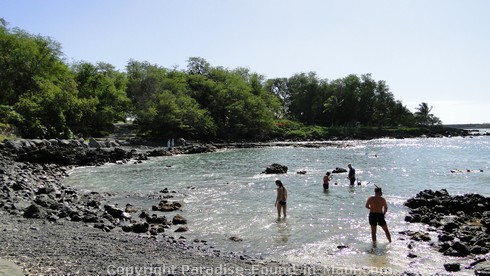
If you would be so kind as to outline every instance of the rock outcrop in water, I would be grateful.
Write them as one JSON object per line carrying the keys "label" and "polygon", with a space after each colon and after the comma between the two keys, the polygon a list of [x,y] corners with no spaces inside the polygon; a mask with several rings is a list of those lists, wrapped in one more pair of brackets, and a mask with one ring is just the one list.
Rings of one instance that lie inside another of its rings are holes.
{"label": "rock outcrop in water", "polygon": [[[438,191],[428,190],[421,191],[414,197],[407,200],[404,205],[410,208],[409,215],[405,216],[405,221],[412,223],[423,223],[429,225],[431,231],[437,231],[437,241],[432,241],[429,235],[426,233],[407,231],[403,233],[411,236],[411,239],[417,241],[427,241],[436,249],[444,255],[456,257],[477,257],[490,252],[490,197],[485,197],[478,194],[469,194],[452,196],[444,189]],[[454,269],[454,266],[449,266],[445,269]]]}
{"label": "rock outcrop in water", "polygon": [[268,174],[283,174],[287,173],[288,169],[288,167],[287,166],[276,163],[274,163],[267,167],[265,171],[263,171],[263,173]]}
{"label": "rock outcrop in water", "polygon": [[419,193],[414,197],[406,201],[405,205],[411,209],[408,216],[407,215],[404,221],[425,223],[433,227],[439,232],[438,238],[438,242],[433,244],[445,255],[454,256],[466,256],[472,254],[485,254],[490,252],[490,198],[475,194],[470,194],[451,196],[443,189],[438,191],[426,190]]}

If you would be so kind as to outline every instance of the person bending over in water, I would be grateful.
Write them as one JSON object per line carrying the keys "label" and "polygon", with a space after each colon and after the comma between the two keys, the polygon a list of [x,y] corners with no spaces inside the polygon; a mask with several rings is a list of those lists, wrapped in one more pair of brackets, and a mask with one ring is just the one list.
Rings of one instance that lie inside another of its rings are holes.
{"label": "person bending over in water", "polygon": [[372,239],[373,243],[376,243],[376,235],[377,225],[381,226],[384,231],[389,242],[391,242],[391,236],[386,223],[385,219],[385,215],[388,209],[386,200],[382,195],[382,189],[376,186],[375,190],[375,195],[368,198],[365,207],[370,209],[369,218],[369,223],[371,227],[371,231]]}
{"label": "person bending over in water", "polygon": [[282,217],[281,216],[281,208],[282,210],[284,218],[286,218],[286,212],[287,194],[287,190],[284,186],[282,182],[280,180],[276,180],[275,183],[278,188],[277,189],[277,195],[275,203],[276,208],[277,206],[278,218]]}
{"label": "person bending over in water", "polygon": [[325,176],[323,178],[323,188],[325,189],[329,189],[329,183],[331,179],[331,172],[327,172]]}

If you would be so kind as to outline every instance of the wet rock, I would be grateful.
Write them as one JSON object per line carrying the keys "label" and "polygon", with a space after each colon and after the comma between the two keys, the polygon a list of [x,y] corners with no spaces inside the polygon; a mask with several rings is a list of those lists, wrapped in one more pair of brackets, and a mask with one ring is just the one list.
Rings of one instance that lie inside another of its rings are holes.
{"label": "wet rock", "polygon": [[287,166],[276,163],[274,163],[272,164],[266,168],[266,170],[262,172],[264,173],[267,174],[282,174],[287,173],[288,169],[288,167]]}
{"label": "wet rock", "polygon": [[452,244],[450,249],[446,250],[444,253],[444,255],[453,256],[462,257],[466,256],[470,254],[470,252],[466,245],[458,241],[457,241]]}
{"label": "wet rock", "polygon": [[445,270],[451,272],[455,272],[460,271],[460,264],[458,263],[448,263],[444,264],[444,266]]}
{"label": "wet rock", "polygon": [[418,241],[430,241],[431,239],[430,235],[428,233],[420,232],[412,232],[410,231],[407,235],[411,236],[411,240]]}
{"label": "wet rock", "polygon": [[470,251],[472,254],[476,254],[478,255],[482,254],[486,254],[490,251],[489,250],[487,247],[478,245],[474,245],[476,246],[471,247]]}
{"label": "wet rock", "polygon": [[336,167],[333,171],[332,169],[332,173],[335,174],[342,173],[346,173],[347,171],[347,169],[343,168]]}
{"label": "wet rock", "polygon": [[131,215],[123,210],[115,207],[116,206],[110,205],[104,205],[104,209],[114,218],[125,219],[130,219],[131,217]]}
{"label": "wet rock", "polygon": [[[432,226],[439,232],[438,237],[439,243],[432,243],[443,255],[463,257],[473,254],[478,255],[490,252],[490,240],[489,236],[490,232],[490,211],[490,199],[477,194],[469,194],[452,196],[444,189],[438,191],[428,190],[421,191],[415,197],[408,199],[404,205],[410,208],[409,215],[405,217],[405,221],[413,223],[421,222]],[[423,240],[421,236],[412,235],[412,239]]]}
{"label": "wet rock", "polygon": [[159,217],[158,215],[154,214],[150,217],[151,216],[146,216],[145,218],[148,223],[155,224],[160,224],[167,225],[169,224],[165,216],[163,216]]}
{"label": "wet rock", "polygon": [[149,213],[146,211],[142,211],[139,216],[141,218],[146,218],[150,217]]}
{"label": "wet rock", "polygon": [[172,220],[172,224],[176,225],[181,224],[187,224],[187,220],[179,214],[178,214],[174,216]]}
{"label": "wet rock", "polygon": [[442,233],[444,234],[439,234],[438,236],[438,240],[442,242],[450,241],[454,240],[454,237],[451,235],[446,234]]}
{"label": "wet rock", "polygon": [[419,256],[415,254],[411,252],[410,251],[407,255],[408,258],[416,258]]}
{"label": "wet rock", "polygon": [[163,200],[157,205],[153,205],[151,210],[156,211],[169,212],[174,211],[180,209],[182,205],[180,203],[176,202],[168,202],[167,200]]}
{"label": "wet rock", "polygon": [[132,205],[128,203],[127,205],[126,203],[125,212],[130,213],[136,213],[137,211],[137,209]]}
{"label": "wet rock", "polygon": [[485,261],[480,263],[479,263],[475,265],[475,275],[486,276],[490,276],[490,261]]}
{"label": "wet rock", "polygon": [[178,227],[175,231],[176,232],[186,232],[188,231],[188,227],[186,226],[182,226]]}
{"label": "wet rock", "polygon": [[233,236],[229,238],[229,240],[237,242],[243,241],[243,239],[237,236]]}

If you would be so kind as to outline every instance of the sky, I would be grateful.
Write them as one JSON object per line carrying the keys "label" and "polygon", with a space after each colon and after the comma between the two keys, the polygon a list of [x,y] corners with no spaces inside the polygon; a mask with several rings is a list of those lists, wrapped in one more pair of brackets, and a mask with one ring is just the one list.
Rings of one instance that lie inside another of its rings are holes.
{"label": "sky", "polygon": [[483,0],[231,0],[4,0],[0,0],[0,15],[9,23],[9,27],[17,27],[32,34],[50,37],[60,43],[67,62],[87,61],[92,63],[107,62],[123,72],[129,60],[145,61],[167,68],[185,69],[189,57],[202,57],[212,65],[232,69],[243,67],[269,78],[290,77],[298,73],[315,72],[320,79],[335,80],[353,74],[359,75],[370,74],[374,80],[386,82],[395,97],[413,113],[422,101],[433,107],[432,113],[445,124],[490,123],[490,15],[490,1]]}

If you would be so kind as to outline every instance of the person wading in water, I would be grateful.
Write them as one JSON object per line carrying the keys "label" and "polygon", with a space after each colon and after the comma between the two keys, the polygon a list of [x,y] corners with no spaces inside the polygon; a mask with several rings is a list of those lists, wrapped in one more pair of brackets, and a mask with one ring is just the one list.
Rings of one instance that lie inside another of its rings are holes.
{"label": "person wading in water", "polygon": [[323,188],[325,189],[329,189],[329,183],[331,179],[331,172],[327,172],[325,176],[323,178]]}
{"label": "person wading in water", "polygon": [[277,195],[275,203],[276,208],[277,206],[278,218],[281,218],[281,208],[282,210],[284,218],[286,218],[286,214],[287,194],[287,190],[284,186],[282,182],[280,180],[276,180],[275,183],[278,188],[277,189]]}
{"label": "person wading in water", "polygon": [[377,225],[381,226],[384,231],[389,242],[391,242],[391,236],[387,224],[385,220],[385,215],[388,209],[386,200],[382,195],[382,189],[375,185],[376,187],[374,190],[375,194],[374,196],[370,196],[367,200],[365,207],[370,210],[369,217],[369,223],[371,227],[371,232],[373,244],[377,243],[376,242],[376,235]]}

